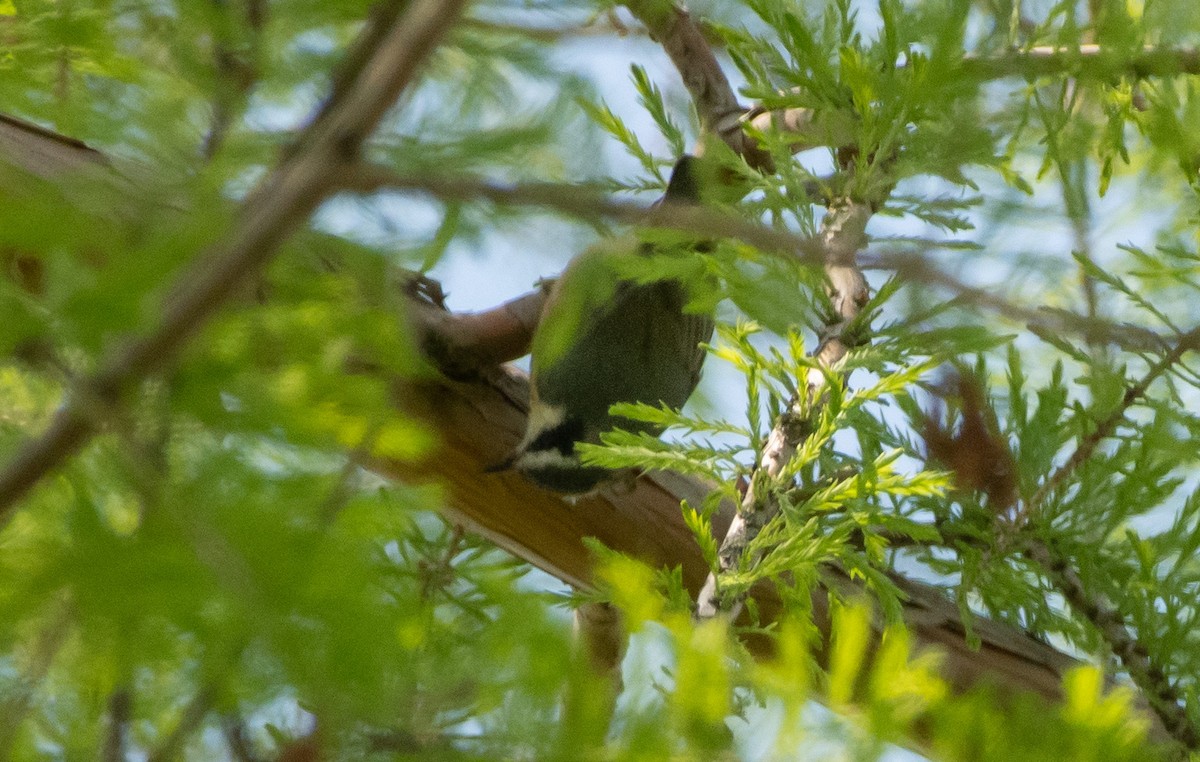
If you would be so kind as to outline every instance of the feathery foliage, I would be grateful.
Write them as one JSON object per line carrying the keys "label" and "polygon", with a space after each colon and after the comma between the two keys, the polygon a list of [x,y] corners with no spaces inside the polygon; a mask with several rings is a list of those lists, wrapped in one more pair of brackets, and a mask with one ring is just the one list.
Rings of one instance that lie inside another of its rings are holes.
{"label": "feathery foliage", "polygon": [[[626,258],[621,278],[684,280],[697,309],[717,308],[721,322],[699,399],[685,411],[625,404],[615,412],[666,431],[664,438],[613,431],[585,457],[609,468],[668,469],[712,482],[710,497],[680,509],[707,563],[719,568],[713,521],[722,500],[740,502],[748,484],[779,509],[720,583],[729,596],[772,585],[785,605],[781,620],[766,621],[751,598],[740,634],[770,640],[777,656],[756,662],[724,619],[695,623],[682,576],[595,545],[597,590],[575,592],[439,516],[447,498],[439,488],[384,481],[359,464],[435,457],[442,435],[394,403],[394,381],[432,374],[404,325],[398,270],[449,272],[465,260],[485,274],[448,288],[487,292],[489,273],[527,268],[529,284],[609,232],[591,220],[430,189],[335,196],[214,319],[180,344],[175,361],[114,401],[81,382],[171,305],[178,279],[236,226],[235,205],[288,151],[331,89],[374,4],[363,0],[0,0],[0,111],[86,141],[110,159],[68,168],[0,144],[0,463],[12,463],[69,399],[82,399],[97,435],[61,468],[43,475],[0,531],[0,757],[297,759],[310,747],[329,758],[516,759],[904,758],[896,743],[938,759],[1145,759],[1158,754],[1142,704],[1180,708],[1194,737],[1199,727],[1199,378],[1195,305],[1200,297],[1200,105],[1195,58],[1200,16],[1194,0],[1013,3],[918,0],[710,3],[691,8],[743,100],[773,110],[809,108],[819,139],[795,157],[795,134],[749,126],[777,168],[765,175],[711,139],[704,144],[745,196],[719,210],[802,238],[820,235],[830,198],[869,202],[869,304],[839,326],[821,269],[808,259],[723,238],[699,255]],[[361,153],[409,177],[494,183],[561,182],[564,199],[582,182],[647,199],[700,132],[658,45],[612,3],[482,0],[470,5]],[[1061,705],[955,688],[904,627],[902,574],[934,583],[955,600],[972,643],[977,614],[1010,624],[1082,659],[1065,683]],[[568,607],[595,598],[615,603],[633,637],[619,699],[571,647]],[[794,455],[774,477],[755,467],[780,415],[795,404],[805,425]],[[822,367],[812,351],[835,330],[851,349],[835,367]],[[822,652],[813,592],[830,591],[833,643]],[[690,236],[654,229],[636,235],[685,248]]]}

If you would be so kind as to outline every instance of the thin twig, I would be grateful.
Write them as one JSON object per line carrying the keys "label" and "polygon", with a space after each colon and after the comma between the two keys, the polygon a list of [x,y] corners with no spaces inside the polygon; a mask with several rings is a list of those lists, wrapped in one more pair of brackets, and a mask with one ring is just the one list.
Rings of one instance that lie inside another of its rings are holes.
{"label": "thin twig", "polygon": [[[596,190],[563,183],[533,183],[503,184],[480,178],[400,174],[382,166],[360,165],[344,170],[342,188],[364,193],[385,190],[408,190],[422,192],[443,200],[482,200],[498,204],[552,209],[583,218],[602,217],[616,221],[688,231],[714,238],[740,240],[767,252],[781,252],[790,257],[799,255],[814,266],[820,265],[823,256],[819,240],[771,228],[717,210],[697,210],[662,206],[653,208],[634,202],[616,200]],[[1130,351],[1150,351],[1171,345],[1171,337],[1139,326],[1093,318],[1063,310],[1027,308],[1004,299],[994,290],[972,286],[948,274],[918,251],[875,250],[861,257],[863,269],[879,269],[896,273],[908,282],[940,286],[952,292],[963,302],[996,312],[1007,318],[1027,324],[1031,330],[1049,335],[1078,335],[1090,342],[1111,344]],[[535,291],[513,301],[540,299]]]}
{"label": "thin twig", "polygon": [[118,687],[110,696],[108,704],[108,726],[105,739],[103,759],[107,762],[123,762],[126,758],[126,729],[131,718],[132,708],[132,695],[128,687]]}
{"label": "thin twig", "polygon": [[178,758],[179,752],[184,742],[190,734],[196,731],[207,715],[213,704],[216,693],[215,687],[206,686],[195,695],[185,708],[176,726],[157,748],[147,758],[148,762],[165,762],[169,760]]}
{"label": "thin twig", "polygon": [[625,37],[632,35],[642,37],[648,36],[647,30],[632,29],[620,21],[616,14],[595,14],[597,15],[581,23],[558,25],[532,25],[471,18],[463,20],[463,27],[501,34],[518,36],[544,43],[554,43],[570,39],[608,36]]}
{"label": "thin twig", "polygon": [[1024,51],[1015,51],[997,56],[968,56],[962,61],[961,69],[963,73],[981,80],[991,80],[1012,77],[1026,78],[1067,74],[1079,78],[1106,80],[1128,75],[1139,78],[1164,77],[1187,74],[1200,74],[1200,50],[1192,48],[1179,48],[1147,46],[1138,51],[1116,49],[1095,44],[1085,44],[1074,47],[1036,46]]}
{"label": "thin twig", "polygon": [[1148,650],[1128,628],[1120,612],[1110,605],[1091,595],[1067,559],[1044,543],[1036,540],[1030,540],[1025,543],[1025,553],[1043,568],[1075,612],[1094,626],[1146,698],[1152,709],[1160,718],[1167,733],[1189,750],[1200,749],[1200,735],[1192,724],[1182,704],[1182,696],[1161,667],[1152,661]]}
{"label": "thin twig", "polygon": [[[177,282],[160,321],[150,333],[129,341],[100,361],[99,370],[88,379],[85,386],[99,398],[118,400],[141,380],[166,366],[248,277],[259,271],[282,244],[333,190],[338,167],[355,156],[360,147],[465,6],[466,0],[417,0],[406,5],[402,17],[380,38],[355,78],[347,83],[336,109],[327,109],[304,131],[295,149],[249,194],[226,241]],[[24,446],[0,472],[0,524],[11,518],[13,506],[39,479],[80,450],[95,430],[77,398],[67,399],[44,434]]]}
{"label": "thin twig", "polygon": [[1049,495],[1060,488],[1072,474],[1092,456],[1101,443],[1110,436],[1133,404],[1142,398],[1152,383],[1178,363],[1188,351],[1200,349],[1200,328],[1196,328],[1181,336],[1172,350],[1150,368],[1140,381],[1127,388],[1119,404],[1097,424],[1095,429],[1082,440],[1064,463],[1045,479],[1033,496],[1019,507],[1012,520],[1013,527],[1021,527],[1038,511]]}
{"label": "thin twig", "polygon": [[[745,551],[766,525],[779,512],[778,497],[771,488],[772,482],[792,460],[798,447],[810,431],[810,408],[820,398],[826,383],[824,370],[832,369],[849,351],[842,332],[856,318],[868,299],[867,283],[857,264],[857,252],[866,245],[865,227],[873,211],[869,204],[844,199],[829,208],[822,224],[820,238],[824,254],[829,296],[834,310],[831,321],[821,330],[821,340],[812,355],[819,367],[809,372],[803,399],[794,399],[776,421],[761,452],[755,473],[718,552],[719,572],[727,572],[746,562]],[[741,599],[722,599],[718,573],[710,573],[697,598],[697,616],[711,619],[724,609],[735,619],[741,610]]]}

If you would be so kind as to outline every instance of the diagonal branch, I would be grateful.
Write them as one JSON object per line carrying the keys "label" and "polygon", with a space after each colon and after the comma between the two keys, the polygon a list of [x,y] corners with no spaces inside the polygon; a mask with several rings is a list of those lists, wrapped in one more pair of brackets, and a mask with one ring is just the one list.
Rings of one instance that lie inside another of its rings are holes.
{"label": "diagonal branch", "polygon": [[1018,527],[1026,523],[1038,510],[1049,495],[1061,487],[1095,452],[1103,440],[1109,437],[1124,418],[1130,407],[1142,398],[1153,382],[1177,364],[1188,351],[1200,349],[1200,327],[1181,335],[1175,346],[1146,373],[1138,382],[1127,388],[1118,406],[1098,423],[1093,431],[1084,438],[1064,463],[1045,479],[1033,496],[1020,507],[1012,521],[1013,526]]}
{"label": "diagonal branch", "polygon": [[[719,572],[727,572],[748,561],[744,552],[780,509],[771,485],[795,455],[797,449],[808,433],[812,405],[820,398],[826,382],[822,370],[812,370],[808,375],[804,399],[795,398],[775,423],[763,447],[755,473],[718,552]],[[821,340],[812,355],[821,369],[833,369],[850,351],[842,334],[845,329],[869,299],[867,285],[857,261],[857,252],[866,245],[865,227],[873,212],[870,205],[845,199],[829,209],[823,219],[819,237],[824,253],[829,296],[834,309],[832,320],[821,332]],[[722,599],[718,574],[710,573],[697,599],[697,616],[710,619],[724,609],[735,619],[740,612],[742,601]]]}
{"label": "diagonal branch", "polygon": [[[1162,668],[1152,660],[1148,649],[1127,625],[1121,612],[1089,591],[1068,558],[1050,544],[1038,538],[1028,538],[1023,542],[1025,554],[1042,567],[1077,615],[1089,621],[1112,650],[1159,717],[1165,730],[1188,749],[1200,749],[1200,735],[1183,707],[1180,693]],[[1180,337],[1175,346],[1146,372],[1139,381],[1128,388],[1119,404],[1085,437],[1062,465],[1048,476],[1033,496],[1019,508],[1011,523],[1012,528],[1019,528],[1028,522],[1050,495],[1061,487],[1093,455],[1104,439],[1112,435],[1132,405],[1142,398],[1152,383],[1176,365],[1188,351],[1200,349],[1200,329],[1194,329]]]}
{"label": "diagonal branch", "polygon": [[1042,567],[1076,614],[1090,622],[1115,654],[1160,720],[1165,731],[1187,749],[1194,750],[1200,747],[1200,736],[1183,706],[1181,694],[1160,666],[1152,660],[1148,649],[1127,626],[1121,613],[1113,606],[1099,599],[1089,591],[1068,559],[1055,549],[1040,540],[1032,540],[1026,543],[1025,554]]}
{"label": "diagonal branch", "polygon": [[185,706],[176,726],[147,757],[147,762],[163,762],[181,757],[180,751],[188,737],[199,729],[213,705],[218,695],[217,690],[213,685],[202,687]]}
{"label": "diagonal branch", "polygon": [[[764,173],[774,172],[773,158],[746,131],[747,126],[758,132],[774,131],[788,135],[793,153],[820,146],[843,147],[852,143],[856,119],[852,115],[834,112],[817,114],[810,108],[796,107],[770,109],[760,106],[748,108],[741,106],[711,47],[707,37],[684,8],[670,0],[630,0],[625,3],[633,15],[645,25],[652,38],[659,42],[676,68],[693,101],[701,123],[702,135],[715,136],[752,167]],[[704,153],[703,140],[696,153]]]}
{"label": "diagonal branch", "polygon": [[685,9],[669,0],[628,0],[625,4],[634,16],[646,26],[652,38],[661,45],[677,69],[698,113],[703,133],[716,135],[736,153],[745,157],[752,166],[769,172],[771,168],[770,158],[741,128],[746,109],[739,102],[708,41]]}
{"label": "diagonal branch", "polygon": [[[354,158],[360,146],[406,86],[412,82],[420,66],[464,8],[467,0],[416,0],[406,6],[402,15],[362,55],[364,63],[341,91],[336,108],[326,108],[300,137],[294,150],[242,202],[233,229],[223,243],[206,256],[169,291],[173,296],[153,330],[130,340],[100,360],[99,369],[84,382],[87,393],[101,399],[120,400],[139,380],[164,367],[248,278],[264,266],[280,246],[336,188],[337,167]],[[15,503],[43,476],[80,450],[96,429],[79,397],[86,395],[72,395],[63,405],[44,434],[24,446],[0,472],[0,523],[11,517]],[[398,7],[390,0],[384,7]]]}

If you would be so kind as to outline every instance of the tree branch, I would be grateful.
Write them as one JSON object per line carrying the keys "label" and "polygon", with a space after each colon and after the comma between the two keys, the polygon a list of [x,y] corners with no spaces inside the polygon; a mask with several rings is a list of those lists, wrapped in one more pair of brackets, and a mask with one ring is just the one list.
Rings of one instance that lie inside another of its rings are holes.
{"label": "tree branch", "polygon": [[[570,507],[512,474],[485,475],[482,470],[510,452],[523,433],[528,386],[518,372],[492,368],[471,384],[445,380],[397,381],[395,399],[402,408],[444,436],[438,451],[422,462],[379,462],[371,465],[381,473],[415,482],[436,482],[447,489],[447,513],[522,558],[574,585],[587,587],[591,579],[591,563],[582,538],[596,537],[610,547],[655,565],[680,566],[688,589],[696,591],[708,570],[678,512],[680,499],[699,500],[707,491],[707,486],[672,474],[644,474],[628,494],[605,490]],[[958,690],[986,683],[1000,686],[1004,695],[1032,692],[1053,700],[1060,699],[1063,673],[1077,662],[1011,627],[977,618],[971,626],[983,643],[977,652],[967,646],[957,606],[935,587],[894,578],[904,594],[903,616],[920,644],[943,653],[942,674]],[[1116,342],[1126,341],[1143,350],[1164,342],[1156,333],[1106,323]],[[828,592],[820,588],[813,591],[813,608],[823,644],[818,653],[828,653]],[[780,604],[771,591],[754,591],[765,621],[775,617]],[[860,584],[830,569],[828,583],[843,591],[861,590]],[[728,506],[714,520],[716,534],[724,532],[734,508]],[[757,639],[750,644],[755,653],[769,654],[769,643]],[[56,137],[66,152],[80,155],[89,153]],[[39,162],[35,172],[56,167],[55,159]],[[629,211],[630,220],[645,221],[645,210]],[[1084,323],[1067,323],[1080,331],[1087,318],[1075,316]],[[537,203],[553,208],[563,208],[545,199]],[[451,316],[447,324],[464,325]],[[1161,725],[1156,722],[1154,729],[1161,738]],[[517,203],[496,197],[496,203]],[[889,267],[887,257],[876,261]],[[934,266],[922,261],[931,273]]]}
{"label": "tree branch", "polygon": [[1076,614],[1091,623],[1115,654],[1160,720],[1166,732],[1188,750],[1200,749],[1200,737],[1182,704],[1182,696],[1159,665],[1151,660],[1149,651],[1129,629],[1119,611],[1090,593],[1068,559],[1045,543],[1038,540],[1030,540],[1025,543],[1025,554],[1042,567]]}
{"label": "tree branch", "polygon": [[[1163,669],[1150,658],[1150,651],[1126,625],[1121,612],[1089,591],[1067,557],[1041,539],[1030,537],[1022,542],[1025,554],[1041,566],[1076,613],[1093,625],[1115,654],[1161,720],[1168,733],[1188,749],[1200,749],[1200,736],[1181,704],[1182,697]],[[1200,329],[1195,329],[1180,337],[1175,347],[1149,369],[1138,382],[1127,388],[1121,402],[1086,436],[1063,464],[1046,478],[1031,498],[1019,507],[1012,520],[1011,527],[1020,528],[1033,517],[1051,494],[1056,491],[1092,456],[1103,441],[1111,436],[1132,405],[1143,397],[1153,382],[1167,372],[1189,351],[1200,349]]]}
{"label": "tree branch", "polygon": [[109,698],[107,731],[103,748],[103,761],[108,762],[122,762],[126,759],[127,745],[127,729],[131,718],[133,697],[128,687],[122,686],[114,690]]}
{"label": "tree branch", "polygon": [[[572,506],[513,474],[486,474],[483,470],[509,454],[524,433],[528,386],[523,374],[511,369],[488,367],[478,371],[469,384],[448,379],[396,380],[394,398],[399,408],[439,435],[439,447],[424,460],[372,462],[371,469],[410,483],[436,483],[446,491],[445,513],[520,558],[579,588],[591,587],[592,563],[583,538],[596,538],[609,547],[659,567],[681,568],[686,588],[695,595],[709,571],[678,509],[683,498],[698,505],[710,489],[707,485],[666,472],[641,475],[631,490],[604,489]],[[976,617],[970,626],[982,643],[977,651],[968,646],[957,606],[937,587],[892,577],[903,592],[903,617],[920,645],[942,653],[941,675],[958,691],[986,684],[999,687],[1001,697],[1032,693],[1053,701],[1061,700],[1062,675],[1078,662],[1007,625]],[[47,168],[92,161],[90,150],[68,140],[20,127],[24,140],[48,158],[38,166]],[[812,590],[813,609],[822,639],[817,655],[828,654],[830,631],[827,589]],[[478,316],[447,315],[429,320],[429,326],[453,325],[439,341],[452,348],[459,330],[470,337]],[[752,590],[764,621],[770,621],[779,613],[780,601],[771,589]],[[825,580],[843,595],[854,595],[862,586],[836,569],[827,569]],[[713,519],[715,535],[724,535],[735,508],[728,504]],[[758,638],[747,642],[754,654],[770,655],[771,642]],[[1156,738],[1166,738],[1157,716],[1148,714]],[[414,309],[427,315],[438,307],[428,298]],[[8,126],[0,119],[0,143]],[[1138,335],[1142,348],[1155,344]],[[524,297],[532,304],[538,298],[535,294]]]}
{"label": "tree branch", "polygon": [[1017,527],[1023,525],[1035,514],[1049,495],[1064,485],[1069,477],[1093,455],[1103,440],[1110,437],[1132,405],[1142,398],[1152,383],[1173,367],[1189,351],[1200,349],[1200,328],[1196,328],[1181,336],[1175,346],[1146,373],[1138,382],[1127,388],[1119,404],[1086,436],[1063,464],[1045,479],[1033,496],[1018,509],[1011,523]]}
{"label": "tree branch", "polygon": [[212,686],[206,686],[199,691],[185,707],[176,726],[147,758],[147,762],[164,762],[179,758],[181,749],[188,736],[192,734],[201,724],[212,707],[216,696],[216,689]]}
{"label": "tree branch", "polygon": [[[485,473],[486,467],[507,456],[523,436],[529,389],[525,375],[512,368],[492,368],[479,380],[468,383],[449,380],[397,380],[393,397],[400,410],[440,434],[437,448],[420,461],[374,460],[369,467],[383,475],[409,483],[440,485],[446,496],[446,516],[574,587],[591,589],[593,565],[584,539],[591,538],[655,567],[680,568],[685,586],[694,596],[705,582],[709,569],[678,508],[682,499],[699,505],[711,486],[668,472],[643,473],[631,486],[606,486],[568,506],[559,495],[540,489],[514,472]],[[1062,698],[1062,675],[1079,662],[1009,626],[977,617],[970,626],[982,643],[977,651],[968,645],[958,606],[936,587],[892,576],[903,593],[902,614],[918,643],[942,653],[941,674],[957,690],[964,691],[985,684],[998,687],[1002,697],[1033,693],[1055,702]],[[817,655],[827,655],[831,633],[828,590],[820,587],[812,591],[813,618],[822,638]],[[764,623],[775,620],[782,604],[770,585],[751,590]],[[862,593],[862,585],[835,568],[827,569],[827,581],[844,597]],[[726,503],[713,518],[714,536],[725,535],[736,507]],[[771,641],[753,637],[746,644],[760,658],[771,655]],[[1149,715],[1156,738],[1165,738],[1155,715]]]}
{"label": "tree branch", "polygon": [[[408,190],[426,193],[438,199],[459,201],[482,200],[502,205],[542,207],[587,219],[600,217],[627,223],[683,230],[714,238],[742,240],[762,250],[790,257],[800,256],[815,267],[822,263],[823,249],[819,240],[788,233],[718,211],[645,205],[615,199],[589,188],[559,183],[502,184],[479,178],[400,174],[384,167],[362,164],[346,168],[341,181],[342,188],[363,193],[391,190]],[[1109,344],[1131,351],[1147,351],[1170,346],[1172,338],[1132,324],[1114,322],[1062,310],[1024,307],[1000,297],[995,290],[972,286],[947,274],[927,258],[916,252],[884,249],[861,255],[863,268],[894,272],[909,282],[940,286],[955,294],[962,302],[996,312],[1007,318],[1025,324],[1032,332],[1055,336],[1078,335],[1090,342]],[[533,331],[544,295],[541,288],[478,315],[431,313],[431,317],[455,326],[444,331],[456,338],[433,355],[458,347],[458,368],[471,369],[516,358],[525,353],[529,338],[520,339],[519,330]],[[445,367],[452,376],[462,379],[464,371],[455,373],[453,361]]]}
{"label": "tree branch", "polygon": [[[826,382],[824,373],[815,369],[808,374],[804,399],[793,399],[769,433],[750,484],[718,552],[719,573],[723,573],[755,560],[745,557],[745,550],[780,510],[772,484],[795,456],[796,449],[809,433],[811,409],[820,398]],[[821,340],[812,355],[820,368],[831,371],[849,351],[842,334],[868,300],[867,284],[857,264],[857,252],[866,245],[865,227],[872,214],[871,205],[844,199],[829,208],[822,221],[820,238],[824,253],[829,295],[834,311],[831,322],[821,330]],[[697,616],[710,619],[724,609],[736,620],[741,608],[740,598],[726,599],[721,595],[719,574],[710,572],[697,599]]]}
{"label": "tree branch", "polygon": [[717,136],[737,154],[743,156],[751,166],[766,172],[772,171],[771,157],[742,130],[742,121],[747,110],[739,102],[708,41],[685,9],[669,0],[628,0],[625,4],[634,16],[646,26],[652,38],[661,45],[680,74],[684,85],[691,96],[701,122],[702,134]]}
{"label": "tree branch", "polygon": [[1105,80],[1125,76],[1142,78],[1200,74],[1200,50],[1148,46],[1138,50],[1127,50],[1107,48],[1097,44],[1084,44],[1074,48],[1063,48],[1051,46],[1037,46],[1024,51],[1016,51],[993,57],[967,56],[961,64],[963,73],[981,80],[991,80],[1012,77],[1030,78],[1054,75],[1070,75],[1074,77]]}
{"label": "tree branch", "polygon": [[[84,382],[87,393],[101,399],[117,400],[146,376],[164,367],[245,281],[268,261],[280,245],[334,189],[337,168],[354,158],[360,146],[462,10],[466,0],[417,0],[407,5],[401,18],[381,35],[354,78],[347,83],[335,110],[325,109],[301,136],[294,151],[250,193],[239,208],[235,225],[223,244],[204,258],[169,291],[173,295],[154,329],[101,358],[98,370]],[[94,425],[77,396],[67,399],[44,434],[24,446],[0,472],[0,523],[11,517],[15,503],[45,474],[76,453],[94,433]]]}

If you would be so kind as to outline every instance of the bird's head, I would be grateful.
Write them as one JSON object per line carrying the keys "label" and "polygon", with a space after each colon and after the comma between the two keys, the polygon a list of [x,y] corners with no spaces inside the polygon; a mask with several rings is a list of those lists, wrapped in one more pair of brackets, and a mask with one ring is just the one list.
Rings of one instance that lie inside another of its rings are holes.
{"label": "bird's head", "polygon": [[575,450],[576,443],[584,439],[586,434],[584,423],[578,418],[567,416],[565,408],[546,404],[535,400],[531,405],[525,438],[512,456],[502,463],[487,470],[494,471],[513,469],[540,486],[563,494],[580,495],[590,492],[612,474],[607,469],[583,464]]}

